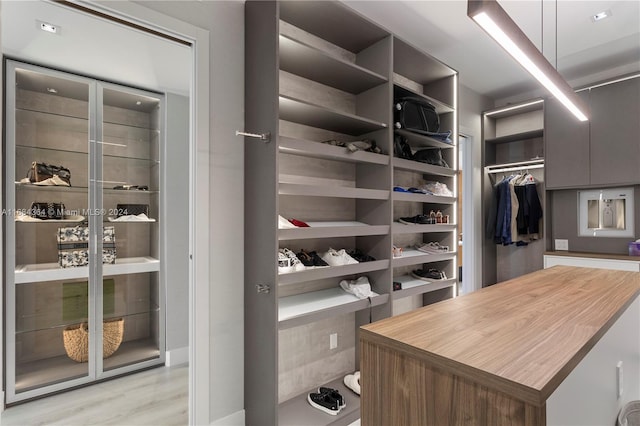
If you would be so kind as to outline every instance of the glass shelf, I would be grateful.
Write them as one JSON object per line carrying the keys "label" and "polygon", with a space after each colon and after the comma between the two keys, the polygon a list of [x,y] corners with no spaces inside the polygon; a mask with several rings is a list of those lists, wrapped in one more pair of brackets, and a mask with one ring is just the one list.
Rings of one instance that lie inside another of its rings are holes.
{"label": "glass shelf", "polygon": [[157,160],[148,158],[142,158],[126,156],[115,155],[107,154],[103,154],[103,159],[112,159],[120,161],[135,162],[139,163],[141,165],[145,165],[147,164],[152,166],[155,165],[159,165],[161,161]]}
{"label": "glass shelf", "polygon": [[60,149],[56,148],[44,147],[34,146],[28,145],[16,144],[16,149],[34,150],[56,152],[74,155],[75,156],[87,156],[88,152],[73,150]]}
{"label": "glass shelf", "polygon": [[[81,120],[88,122],[88,118],[75,115],[65,114],[61,113],[44,111],[33,109],[16,107],[15,110],[16,112],[23,111],[25,112],[41,114],[49,116],[69,118]],[[88,123],[87,128],[88,130]]]}

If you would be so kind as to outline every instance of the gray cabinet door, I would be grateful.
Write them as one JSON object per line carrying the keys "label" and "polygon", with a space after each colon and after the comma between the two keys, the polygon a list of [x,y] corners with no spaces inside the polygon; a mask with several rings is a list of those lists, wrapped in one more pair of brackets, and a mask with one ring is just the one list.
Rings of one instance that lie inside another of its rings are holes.
{"label": "gray cabinet door", "polygon": [[[544,149],[545,157],[545,185],[547,189],[551,189],[584,186],[589,184],[589,122],[582,122],[578,120],[556,99],[545,100],[544,113],[545,130],[544,135],[545,145]],[[579,93],[585,105],[589,104],[589,93],[587,91]]]}
{"label": "gray cabinet door", "polygon": [[590,157],[591,185],[618,184],[640,184],[640,77],[591,89],[591,130]]}

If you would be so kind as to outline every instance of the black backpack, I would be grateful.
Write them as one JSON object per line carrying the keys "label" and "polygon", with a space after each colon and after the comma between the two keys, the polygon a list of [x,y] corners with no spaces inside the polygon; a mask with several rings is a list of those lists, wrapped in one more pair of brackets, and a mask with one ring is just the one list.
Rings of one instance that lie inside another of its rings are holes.
{"label": "black backpack", "polygon": [[439,117],[434,106],[423,99],[411,97],[404,97],[396,100],[394,104],[395,127],[399,129],[405,129],[419,133],[434,133],[439,131],[440,125]]}
{"label": "black backpack", "polygon": [[449,166],[442,156],[442,149],[433,147],[427,147],[429,148],[424,148],[418,151],[414,154],[414,160],[417,161],[433,165],[449,168]]}
{"label": "black backpack", "polygon": [[413,160],[413,156],[410,145],[409,145],[406,137],[395,133],[394,138],[394,156],[400,158],[404,159]]}

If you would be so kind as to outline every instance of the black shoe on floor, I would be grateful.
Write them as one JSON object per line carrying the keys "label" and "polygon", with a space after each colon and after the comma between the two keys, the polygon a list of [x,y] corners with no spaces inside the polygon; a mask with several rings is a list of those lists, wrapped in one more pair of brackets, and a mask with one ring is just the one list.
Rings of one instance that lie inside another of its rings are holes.
{"label": "black shoe on floor", "polygon": [[411,217],[403,217],[399,218],[398,222],[405,224],[429,224],[429,216],[422,214],[421,214]]}
{"label": "black shoe on floor", "polygon": [[328,414],[333,415],[337,415],[340,411],[340,407],[338,401],[327,394],[317,393],[309,393],[307,398],[310,405]]}
{"label": "black shoe on floor", "polygon": [[332,388],[326,387],[321,387],[318,389],[318,393],[325,394],[327,394],[338,402],[339,407],[344,408],[346,405],[346,403],[343,396],[340,394],[338,390]]}

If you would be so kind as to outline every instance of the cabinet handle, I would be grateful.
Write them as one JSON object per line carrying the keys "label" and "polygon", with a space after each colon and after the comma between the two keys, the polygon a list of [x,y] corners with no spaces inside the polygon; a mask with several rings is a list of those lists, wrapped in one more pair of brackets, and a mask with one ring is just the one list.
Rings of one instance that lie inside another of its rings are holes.
{"label": "cabinet handle", "polygon": [[255,133],[250,133],[236,130],[235,135],[238,136],[243,136],[260,139],[266,143],[270,142],[270,132],[262,133],[259,134]]}
{"label": "cabinet handle", "polygon": [[262,293],[266,294],[270,293],[270,285],[258,284],[257,283],[256,288],[257,293]]}

